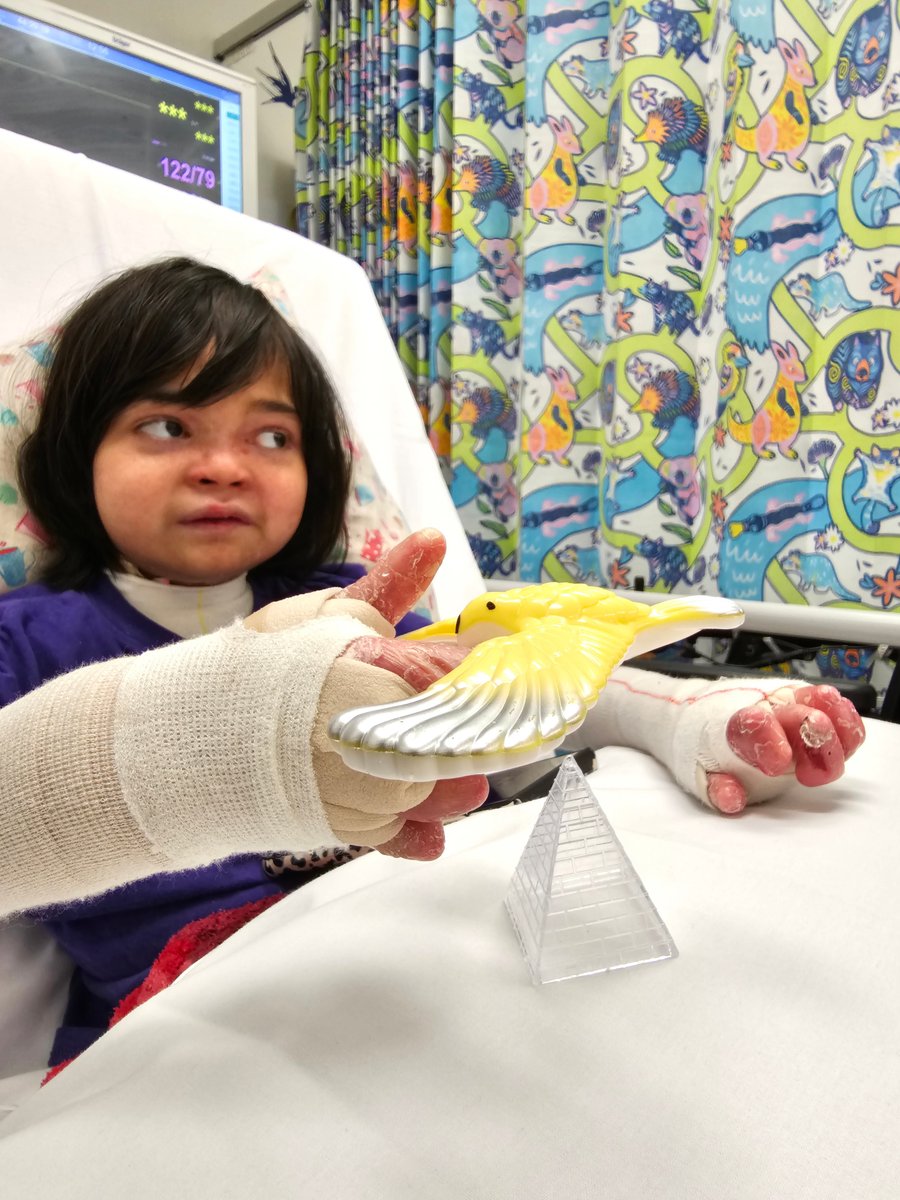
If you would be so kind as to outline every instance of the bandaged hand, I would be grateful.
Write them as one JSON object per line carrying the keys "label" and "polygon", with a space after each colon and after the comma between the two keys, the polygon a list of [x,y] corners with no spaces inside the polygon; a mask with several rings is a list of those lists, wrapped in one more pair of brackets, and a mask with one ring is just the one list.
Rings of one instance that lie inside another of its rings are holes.
{"label": "bandaged hand", "polygon": [[[768,798],[759,785],[758,775],[781,784],[793,778],[805,786],[814,787],[832,782],[843,774],[845,763],[865,740],[865,727],[853,704],[832,686],[793,683],[776,688],[763,700],[740,709],[728,718],[725,728],[726,747],[741,761],[741,775],[728,771],[726,762],[721,769],[706,771],[706,800],[721,812],[732,814],[742,811],[747,804]],[[741,779],[747,766],[755,773]]]}
{"label": "bandaged hand", "polygon": [[316,617],[351,616],[370,626],[374,632],[351,641],[330,670],[322,689],[313,737],[313,759],[319,791],[329,824],[341,841],[371,846],[391,856],[423,860],[438,858],[444,847],[443,822],[474,810],[488,797],[487,778],[477,775],[429,784],[392,781],[363,776],[347,767],[326,736],[329,723],[340,711],[360,705],[386,703],[422,691],[461,662],[467,650],[449,642],[394,641],[394,626],[423,596],[442,561],[446,546],[442,535],[433,529],[412,534],[378,561],[366,576],[343,590],[310,594],[274,604],[247,619],[246,626],[267,633]]}
{"label": "bandaged hand", "polygon": [[859,748],[865,737],[864,725],[850,702],[831,687],[777,679],[683,680],[631,668],[619,668],[575,738],[577,745],[622,744],[646,751],[668,768],[682,788],[703,803],[723,813],[738,814],[748,805],[775,798],[794,780],[806,786],[819,786],[841,777],[846,760]]}
{"label": "bandaged hand", "polygon": [[222,630],[141,654],[86,666],[55,679],[0,710],[0,739],[5,749],[0,781],[0,914],[82,898],[154,873],[192,868],[240,853],[349,843],[381,847],[385,852],[411,858],[435,858],[443,846],[442,821],[479,805],[488,793],[483,777],[438,785],[388,782],[351,772],[331,749],[326,730],[335,713],[358,703],[380,703],[403,698],[453,665],[447,651],[417,643],[394,643],[392,620],[429,585],[443,554],[443,538],[427,533],[414,536],[371,575],[345,591],[324,591],[280,602]]}

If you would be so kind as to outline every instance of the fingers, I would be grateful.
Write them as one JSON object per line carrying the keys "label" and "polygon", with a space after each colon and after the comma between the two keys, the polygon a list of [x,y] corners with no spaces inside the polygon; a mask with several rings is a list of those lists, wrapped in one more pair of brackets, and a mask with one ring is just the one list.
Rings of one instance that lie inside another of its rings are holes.
{"label": "fingers", "polygon": [[731,750],[747,764],[772,777],[784,774],[791,769],[794,758],[792,746],[778,718],[768,706],[760,704],[744,707],[732,715],[726,726],[726,739]]}
{"label": "fingers", "polygon": [[428,797],[415,808],[410,810],[402,828],[393,838],[376,848],[379,852],[389,856],[421,861],[430,861],[440,856],[445,844],[443,821],[455,817],[462,816],[478,807],[486,800],[488,793],[488,782],[485,776],[469,776],[437,783]]}
{"label": "fingers", "polygon": [[428,588],[443,560],[446,544],[443,535],[435,529],[425,529],[410,535],[376,562],[368,574],[345,589],[344,595],[368,603],[393,625],[411,610]]}
{"label": "fingers", "polygon": [[832,782],[844,773],[844,750],[830,718],[824,711],[801,704],[781,706],[777,711],[777,717],[792,748],[794,756],[796,778],[801,784],[812,787]]}
{"label": "fingers", "polygon": [[739,813],[747,806],[747,792],[741,783],[733,776],[725,773],[712,772],[707,775],[707,794],[710,804],[723,814],[732,815]]}
{"label": "fingers", "polygon": [[794,690],[783,702],[770,696],[770,704],[752,705],[740,710],[730,718],[726,727],[726,736],[730,749],[747,763],[770,777],[785,774],[793,768],[797,781],[806,786],[818,786],[834,781],[843,774],[845,757],[857,750],[865,735],[864,726],[852,706],[832,687],[817,685]]}
{"label": "fingers", "polygon": [[445,841],[443,825],[439,822],[418,822],[407,820],[396,836],[378,847],[378,852],[388,856],[420,861],[431,861],[439,857],[444,849]]}
{"label": "fingers", "polygon": [[795,698],[798,703],[820,710],[828,716],[840,741],[845,759],[850,757],[862,744],[866,737],[863,721],[850,700],[842,696],[837,689],[829,685],[811,685],[796,690]]}
{"label": "fingers", "polygon": [[359,638],[346,648],[343,656],[388,670],[408,683],[416,692],[420,692],[445,675],[462,661],[466,653],[466,648],[450,642],[414,642],[394,641],[375,636]]}
{"label": "fingers", "polygon": [[421,821],[446,820],[464,815],[479,807],[487,799],[489,788],[487,778],[482,775],[473,775],[438,782],[425,800],[404,815],[413,819]]}

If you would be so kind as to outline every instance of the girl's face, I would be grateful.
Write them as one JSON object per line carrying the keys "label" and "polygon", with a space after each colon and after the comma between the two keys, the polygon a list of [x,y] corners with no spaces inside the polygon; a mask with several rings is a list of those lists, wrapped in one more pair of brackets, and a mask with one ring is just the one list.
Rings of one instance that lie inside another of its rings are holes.
{"label": "girl's face", "polygon": [[[117,415],[98,447],[93,464],[94,497],[103,526],[122,557],[147,576],[185,585],[213,585],[231,580],[277,553],[295,533],[303,512],[307,490],[307,473],[302,451],[300,421],[291,399],[286,369],[280,365],[269,368],[244,388],[204,407],[187,407],[162,398],[135,401]],[[178,385],[183,386],[196,374],[197,366]]]}

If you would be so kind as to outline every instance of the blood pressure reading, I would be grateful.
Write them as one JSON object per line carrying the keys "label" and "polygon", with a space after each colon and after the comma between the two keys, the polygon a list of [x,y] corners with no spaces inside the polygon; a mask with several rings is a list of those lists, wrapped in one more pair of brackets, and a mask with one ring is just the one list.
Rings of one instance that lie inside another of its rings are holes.
{"label": "blood pressure reading", "polygon": [[[172,187],[222,204],[223,173],[230,178],[229,206],[237,206],[232,198],[234,178],[240,179],[240,146],[235,95],[222,91],[222,96],[201,94],[190,77],[125,53],[103,47],[63,30],[12,13],[0,23],[0,127],[67,149]],[[229,139],[223,154],[223,132]]]}
{"label": "blood pressure reading", "polygon": [[215,189],[217,182],[215,173],[212,169],[196,164],[187,163],[175,158],[164,157],[158,162],[165,178],[197,186],[204,186],[208,189]]}

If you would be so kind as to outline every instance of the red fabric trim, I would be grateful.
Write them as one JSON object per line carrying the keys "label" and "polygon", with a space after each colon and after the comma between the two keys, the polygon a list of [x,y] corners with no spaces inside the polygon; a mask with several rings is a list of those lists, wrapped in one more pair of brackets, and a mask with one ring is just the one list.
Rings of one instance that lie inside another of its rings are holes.
{"label": "red fabric trim", "polygon": [[109,1021],[110,1028],[141,1004],[167,987],[190,966],[194,964],[260,913],[283,898],[283,894],[275,894],[246,904],[235,909],[220,910],[188,924],[170,938],[157,957],[144,981],[120,1001]]}
{"label": "red fabric trim", "polygon": [[44,1086],[64,1069],[70,1062],[74,1061],[74,1057],[57,1064],[48,1070],[41,1082],[41,1087]]}
{"label": "red fabric trim", "polygon": [[[171,937],[157,956],[144,981],[122,999],[111,1016],[108,1028],[114,1026],[125,1016],[154,995],[162,991],[190,966],[198,961],[259,914],[284,897],[285,893],[278,893],[233,909],[220,910],[189,923]],[[52,1067],[42,1081],[42,1087],[56,1076],[72,1061],[74,1057]]]}

